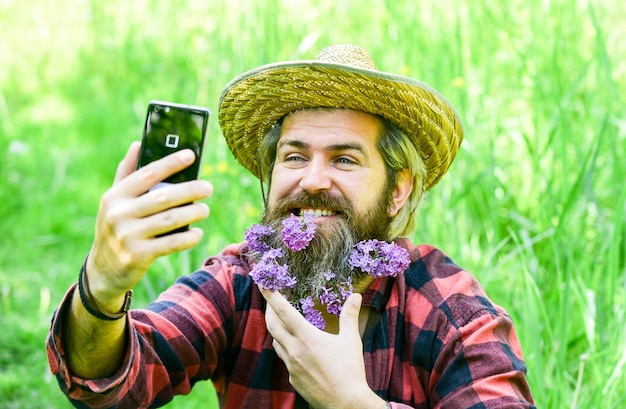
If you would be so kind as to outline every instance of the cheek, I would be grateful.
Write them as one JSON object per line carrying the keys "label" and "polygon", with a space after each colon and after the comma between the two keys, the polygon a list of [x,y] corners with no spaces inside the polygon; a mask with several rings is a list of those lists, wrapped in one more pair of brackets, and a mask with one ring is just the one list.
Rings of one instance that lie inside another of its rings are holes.
{"label": "cheek", "polygon": [[290,173],[288,172],[282,171],[278,168],[274,168],[271,176],[271,180],[270,189],[268,197],[271,202],[290,194],[294,190],[298,183],[296,182],[292,171],[292,177],[289,177]]}
{"label": "cheek", "polygon": [[363,184],[356,182],[342,190],[342,196],[350,202],[355,212],[362,215],[370,213],[372,208],[376,206],[379,196],[375,194],[378,191],[373,184]]}

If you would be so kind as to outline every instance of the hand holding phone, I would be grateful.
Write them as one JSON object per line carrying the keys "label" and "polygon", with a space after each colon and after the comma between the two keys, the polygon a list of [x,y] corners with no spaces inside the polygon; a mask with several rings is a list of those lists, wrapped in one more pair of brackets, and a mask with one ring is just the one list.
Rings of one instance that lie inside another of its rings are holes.
{"label": "hand holding phone", "polygon": [[[173,183],[179,183],[197,179],[199,172],[210,112],[207,108],[160,101],[151,101],[148,107],[137,168],[141,167],[170,154],[183,149],[192,149],[196,156],[195,162],[187,168],[170,176],[153,187],[151,190],[163,187]],[[169,233],[188,230],[188,226]]]}

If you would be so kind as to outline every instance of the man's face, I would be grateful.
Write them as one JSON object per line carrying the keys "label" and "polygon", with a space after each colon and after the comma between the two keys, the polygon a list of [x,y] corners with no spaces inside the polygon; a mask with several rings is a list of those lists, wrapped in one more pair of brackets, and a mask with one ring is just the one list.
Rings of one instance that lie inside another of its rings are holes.
{"label": "man's face", "polygon": [[[384,161],[376,146],[381,127],[380,119],[372,115],[349,110],[319,111],[297,111],[284,119],[278,146],[268,200],[268,205],[263,222],[279,232],[281,228],[281,222],[292,213],[296,215],[312,214],[317,227],[316,235],[308,248],[298,253],[283,251],[291,273],[298,281],[300,291],[313,296],[319,295],[324,285],[323,272],[332,270],[340,282],[352,276],[347,261],[354,245],[361,240],[374,238],[386,240],[394,206],[394,188],[388,185]],[[273,247],[282,247],[280,232],[270,238]]]}
{"label": "man's face", "polygon": [[[285,217],[292,213],[299,215],[310,213],[315,216],[314,222],[319,225],[330,223],[335,219],[347,216],[345,212],[351,212],[359,230],[374,228],[373,234],[381,234],[380,225],[384,220],[377,219],[372,226],[363,226],[371,223],[372,210],[381,208],[380,200],[384,200],[384,219],[390,218],[387,209],[391,206],[384,161],[376,145],[382,126],[379,119],[373,115],[349,110],[307,110],[296,112],[285,118],[277,147],[268,201],[269,209],[291,203],[292,207],[286,212]],[[349,205],[350,209],[340,207]]]}

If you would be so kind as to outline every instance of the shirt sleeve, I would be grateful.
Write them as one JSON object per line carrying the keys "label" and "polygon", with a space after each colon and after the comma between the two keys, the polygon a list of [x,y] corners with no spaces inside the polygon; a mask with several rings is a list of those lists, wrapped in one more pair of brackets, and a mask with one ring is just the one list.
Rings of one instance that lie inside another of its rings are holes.
{"label": "shirt sleeve", "polygon": [[460,302],[459,307],[466,307],[465,311],[457,315],[456,327],[449,333],[449,338],[440,352],[435,364],[431,379],[433,407],[444,409],[460,409],[470,407],[499,408],[535,408],[526,377],[527,368],[523,360],[521,348],[510,317],[499,307],[492,305],[472,306]]}
{"label": "shirt sleeve", "polygon": [[[137,351],[138,340],[136,331],[129,325],[130,336],[128,338],[123,364],[111,377],[91,380],[81,378],[74,375],[70,372],[67,363],[67,358],[62,339],[64,321],[63,316],[70,307],[73,295],[76,290],[76,284],[70,287],[52,318],[51,327],[46,342],[46,351],[50,369],[55,376],[63,393],[72,401],[81,401],[89,407],[112,407],[117,395],[124,393],[128,381],[137,381],[138,372],[131,369],[136,367],[138,358]],[[128,316],[129,321],[133,320]]]}
{"label": "shirt sleeve", "polygon": [[69,371],[62,338],[65,312],[70,306],[75,285],[70,288],[53,317],[46,347],[50,368],[57,379],[61,389],[73,403],[81,402],[83,406],[94,408],[127,407],[139,408],[161,406],[172,400],[175,395],[188,393],[197,381],[211,378],[216,370],[220,355],[228,345],[229,330],[232,326],[234,299],[231,276],[236,268],[218,257],[204,269],[181,278],[145,309],[131,310],[128,316],[128,333],[125,358],[121,367],[111,377],[90,380],[78,378]]}

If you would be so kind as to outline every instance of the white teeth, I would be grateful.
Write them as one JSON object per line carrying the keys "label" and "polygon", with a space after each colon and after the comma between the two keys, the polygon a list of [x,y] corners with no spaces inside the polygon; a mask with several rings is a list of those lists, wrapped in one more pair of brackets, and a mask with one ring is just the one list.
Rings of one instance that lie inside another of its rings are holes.
{"label": "white teeth", "polygon": [[300,215],[305,216],[319,217],[323,216],[330,216],[335,214],[335,212],[327,209],[301,209]]}

